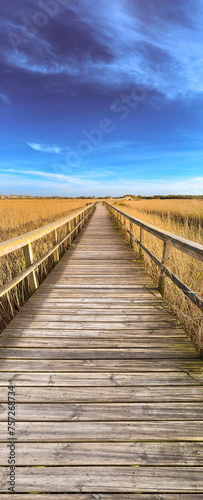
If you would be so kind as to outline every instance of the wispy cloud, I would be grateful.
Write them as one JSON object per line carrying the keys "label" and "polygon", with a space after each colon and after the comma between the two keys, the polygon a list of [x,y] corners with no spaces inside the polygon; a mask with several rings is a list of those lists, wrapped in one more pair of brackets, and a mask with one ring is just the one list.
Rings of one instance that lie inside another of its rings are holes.
{"label": "wispy cloud", "polygon": [[87,186],[89,182],[93,182],[95,187],[98,187],[98,183],[94,180],[90,181],[85,179],[85,178],[68,175],[59,173],[60,174],[58,174],[36,170],[17,170],[10,168],[12,169],[1,169],[1,171],[5,171],[9,173],[12,173],[17,175],[21,174],[25,177],[29,176],[34,177],[40,177],[52,181],[60,183],[65,183],[77,186]]}
{"label": "wispy cloud", "polygon": [[0,98],[4,103],[8,105],[12,104],[12,102],[8,96],[2,93],[0,93]]}
{"label": "wispy cloud", "polygon": [[[11,192],[13,185],[15,193],[15,185],[31,190],[33,194],[37,194],[41,190],[43,190],[43,195],[55,194],[59,191],[61,195],[67,195],[67,193],[77,196],[80,195],[93,195],[104,196],[108,194],[118,196],[123,195],[127,192],[137,195],[156,195],[160,194],[164,195],[171,194],[187,194],[200,195],[203,191],[203,177],[185,177],[174,180],[170,178],[166,179],[150,179],[130,180],[124,177],[117,179],[103,181],[72,176],[68,176],[64,174],[54,174],[46,172],[33,170],[18,171],[14,169],[1,169],[1,179],[2,187],[6,186],[7,191]],[[36,178],[33,187],[29,179],[34,177]],[[26,191],[22,189],[22,193]]]}
{"label": "wispy cloud", "polygon": [[53,153],[58,154],[60,153],[62,149],[60,147],[56,146],[47,146],[36,143],[33,143],[27,142],[27,145],[34,150],[39,152],[48,153]]}
{"label": "wispy cloud", "polygon": [[172,0],[170,9],[167,2],[162,2],[161,8],[158,2],[135,2],[134,6],[127,0],[118,0],[114,3],[110,3],[105,0],[99,0],[94,4],[88,0],[81,2],[70,3],[69,10],[75,17],[62,16],[58,20],[60,31],[66,36],[67,30],[71,31],[72,37],[84,41],[78,54],[72,44],[69,48],[68,54],[64,52],[63,44],[59,45],[60,36],[50,38],[49,32],[45,29],[40,31],[35,39],[35,44],[22,46],[17,54],[10,50],[6,51],[5,56],[7,63],[11,65],[33,73],[45,75],[62,75],[71,77],[81,83],[87,82],[105,87],[125,86],[134,83],[142,85],[164,95],[169,99],[173,99],[179,96],[183,97],[203,92],[203,61],[202,56],[203,2],[197,2],[196,6],[189,0],[181,1],[179,6]]}

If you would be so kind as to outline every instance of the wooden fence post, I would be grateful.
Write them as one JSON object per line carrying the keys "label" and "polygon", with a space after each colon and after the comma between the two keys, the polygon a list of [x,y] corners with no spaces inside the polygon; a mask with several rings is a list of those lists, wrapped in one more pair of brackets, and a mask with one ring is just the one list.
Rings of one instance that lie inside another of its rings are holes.
{"label": "wooden fence post", "polygon": [[[144,252],[142,248],[141,247],[140,245],[139,252],[139,259],[142,263],[144,260]],[[144,243],[144,230],[141,226],[140,228],[140,241],[143,245]]]}
{"label": "wooden fence post", "polygon": [[[169,262],[171,251],[171,245],[170,245],[165,242],[164,242],[163,246],[163,250],[162,263],[163,264],[167,267],[168,262]],[[159,290],[162,295],[164,294],[165,285],[165,281],[166,277],[164,272],[161,269],[160,275],[158,287]]]}
{"label": "wooden fence post", "polygon": [[[59,248],[58,248],[54,251],[53,255],[54,259],[54,262],[55,264],[59,262]],[[52,233],[52,238],[53,246],[57,243],[58,239],[57,234],[57,230],[55,229]]]}
{"label": "wooden fence post", "polygon": [[130,223],[130,244],[133,249],[133,239],[132,235],[133,229],[133,224],[131,220]]}
{"label": "wooden fence post", "polygon": [[[77,225],[77,217],[75,217],[74,220],[74,227],[75,229]],[[77,235],[77,230],[76,228],[74,232],[73,235],[74,235],[73,239],[75,239]]]}
{"label": "wooden fence post", "polygon": [[[34,263],[34,257],[31,243],[30,243],[23,247],[23,251],[25,260],[26,268],[27,268],[30,266]],[[28,279],[30,291],[32,293],[39,287],[37,278],[36,273],[35,271],[32,271],[29,276]]]}
{"label": "wooden fence post", "polygon": [[[71,231],[71,225],[70,220],[67,224],[67,233],[68,235]],[[71,234],[68,239],[68,244],[70,247],[72,240]]]}

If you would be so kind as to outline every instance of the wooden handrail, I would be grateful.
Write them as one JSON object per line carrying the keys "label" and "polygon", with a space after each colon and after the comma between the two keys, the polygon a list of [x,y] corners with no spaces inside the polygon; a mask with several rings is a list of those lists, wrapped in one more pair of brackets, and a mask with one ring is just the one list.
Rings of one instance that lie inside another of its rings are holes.
{"label": "wooden handrail", "polygon": [[[53,254],[55,263],[59,262],[59,247],[68,240],[69,246],[80,229],[84,224],[93,211],[96,205],[96,201],[86,207],[66,217],[18,237],[13,238],[4,242],[0,243],[0,257],[7,255],[12,252],[22,248],[24,253],[26,268],[23,272],[10,281],[3,287],[0,290],[0,298],[7,294],[13,288],[24,279],[28,276],[30,292],[33,293],[38,287],[38,282],[36,274],[37,269],[47,258]],[[35,262],[32,249],[32,243],[37,240],[49,234],[52,234],[53,247]],[[67,234],[59,242],[57,236],[57,229],[67,224]],[[71,231],[70,222],[74,220],[74,227]]]}
{"label": "wooden handrail", "polygon": [[[132,216],[105,201],[104,203],[112,214],[117,220],[118,222],[130,236],[140,247],[139,258],[142,262],[145,251],[161,270],[160,275],[158,289],[163,295],[165,286],[165,275],[170,278],[195,305],[203,312],[203,300],[176,276],[167,266],[169,262],[171,249],[173,247],[186,254],[200,261],[203,261],[203,245],[200,244],[175,235],[143,221]],[[159,260],[144,244],[144,237],[143,230],[155,236],[164,242],[163,248],[162,261]],[[132,225],[134,224],[140,227],[140,239],[137,239],[132,232]],[[121,217],[130,221],[131,225],[130,231],[122,221]],[[117,216],[118,213],[120,217]]]}
{"label": "wooden handrail", "polygon": [[58,220],[47,225],[43,226],[40,228],[24,234],[20,236],[16,237],[0,243],[0,257],[1,257],[21,248],[45,236],[67,223],[73,220],[74,218],[79,216],[84,213],[88,212],[91,208],[95,206],[95,203],[83,208],[82,210],[77,211],[70,215],[64,218]]}
{"label": "wooden handrail", "polygon": [[203,262],[203,245],[186,239],[164,230],[157,228],[157,227],[145,222],[130,215],[122,211],[113,205],[112,205],[107,202],[103,202],[107,205],[112,208],[119,213],[124,216],[130,221],[163,241],[181,251],[186,254],[191,256]]}

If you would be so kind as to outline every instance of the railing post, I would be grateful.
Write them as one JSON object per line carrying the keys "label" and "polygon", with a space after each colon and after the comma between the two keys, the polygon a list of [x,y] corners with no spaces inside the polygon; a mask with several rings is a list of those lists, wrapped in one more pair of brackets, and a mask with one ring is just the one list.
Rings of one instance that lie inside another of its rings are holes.
{"label": "railing post", "polygon": [[[75,229],[77,225],[77,217],[75,217],[74,220],[74,227]],[[73,234],[73,236],[74,234],[73,239],[75,239],[77,235],[77,230],[76,228],[74,232]]]}
{"label": "railing post", "polygon": [[[71,231],[71,225],[70,220],[67,224],[67,233],[68,235]],[[68,239],[68,244],[70,247],[71,244],[71,240],[72,242],[71,234]]]}
{"label": "railing post", "polygon": [[[23,251],[25,260],[26,268],[27,268],[30,266],[34,263],[34,257],[31,243],[30,243],[23,247]],[[37,277],[35,271],[32,271],[28,277],[28,279],[30,291],[32,293],[39,287]]]}
{"label": "railing post", "polygon": [[[171,251],[171,245],[170,245],[165,242],[164,242],[163,246],[163,250],[162,263],[163,264],[167,267],[168,262],[169,262]],[[166,277],[163,271],[161,269],[159,280],[158,289],[162,295],[164,294],[165,284]]]}
{"label": "railing post", "polygon": [[130,221],[130,244],[133,249],[133,239],[132,235],[133,225],[132,221]]}
{"label": "railing post", "polygon": [[[57,242],[58,241],[57,234],[57,230],[55,229],[52,233],[52,237],[53,247]],[[58,263],[59,261],[59,250],[58,248],[54,251],[53,255],[54,259],[54,263]]]}
{"label": "railing post", "polygon": [[[139,259],[142,263],[144,260],[144,252],[142,248],[141,247],[140,245],[139,252]],[[144,230],[141,226],[140,228],[140,241],[143,245],[144,243]]]}

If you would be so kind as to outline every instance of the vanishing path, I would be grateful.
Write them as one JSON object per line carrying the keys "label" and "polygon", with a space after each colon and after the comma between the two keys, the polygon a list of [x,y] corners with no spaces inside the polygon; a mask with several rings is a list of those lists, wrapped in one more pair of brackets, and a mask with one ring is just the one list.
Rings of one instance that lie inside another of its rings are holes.
{"label": "vanishing path", "polygon": [[96,210],[70,249],[29,301],[2,334],[0,344],[0,461],[2,466],[0,478],[0,498],[9,500],[7,479],[9,450],[8,446],[7,403],[9,383],[16,388],[16,498],[22,499],[37,498],[37,491],[40,499],[101,500],[203,500],[203,385],[203,365],[192,345],[172,315],[141,264],[135,261],[135,255],[104,207],[98,204]]}

